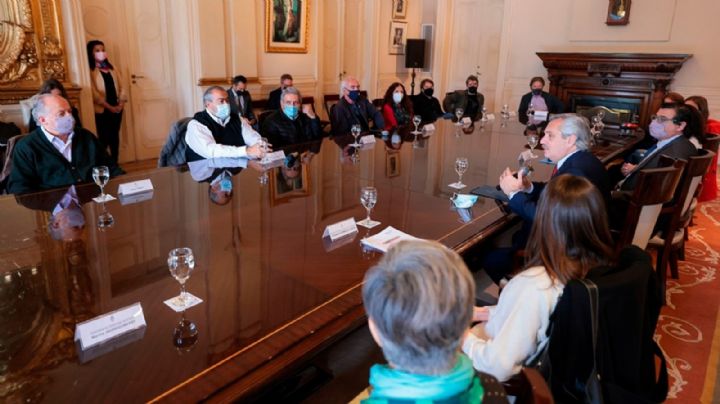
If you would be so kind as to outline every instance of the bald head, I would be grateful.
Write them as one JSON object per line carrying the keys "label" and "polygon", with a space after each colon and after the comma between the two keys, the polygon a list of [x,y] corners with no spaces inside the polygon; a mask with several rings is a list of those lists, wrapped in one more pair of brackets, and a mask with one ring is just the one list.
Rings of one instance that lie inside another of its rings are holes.
{"label": "bald head", "polygon": [[39,96],[33,109],[33,116],[37,124],[42,127],[51,134],[55,136],[66,136],[71,132],[74,125],[74,120],[72,116],[72,110],[68,101],[60,95],[50,94],[44,94]]}

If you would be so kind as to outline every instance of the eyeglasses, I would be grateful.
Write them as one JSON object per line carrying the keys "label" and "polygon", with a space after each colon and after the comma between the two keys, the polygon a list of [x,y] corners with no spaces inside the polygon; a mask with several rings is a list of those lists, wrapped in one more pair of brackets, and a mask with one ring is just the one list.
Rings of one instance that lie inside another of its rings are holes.
{"label": "eyeglasses", "polygon": [[660,115],[653,115],[652,117],[651,115],[651,120],[656,122],[660,124],[664,124],[668,122],[673,122],[671,123],[677,124],[677,123],[674,118],[670,118]]}

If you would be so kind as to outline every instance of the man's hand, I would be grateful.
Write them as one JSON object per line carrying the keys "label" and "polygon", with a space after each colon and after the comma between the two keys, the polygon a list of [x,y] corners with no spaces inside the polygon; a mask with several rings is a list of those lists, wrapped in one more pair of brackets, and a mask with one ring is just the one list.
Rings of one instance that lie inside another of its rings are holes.
{"label": "man's hand", "polygon": [[261,141],[251,146],[246,146],[246,153],[248,157],[256,159],[261,159],[265,153],[268,153],[272,151],[271,147],[272,145],[268,143],[267,148],[263,148]]}
{"label": "man's hand", "polygon": [[489,320],[489,309],[486,307],[482,307],[474,306],[473,309],[472,322],[485,322]]}
{"label": "man's hand", "polygon": [[512,193],[523,191],[529,187],[529,181],[522,177],[522,172],[517,172],[517,178],[515,178],[509,168],[507,168],[501,175],[499,179],[499,184],[503,192],[508,196]]}
{"label": "man's hand", "polygon": [[311,105],[309,104],[303,104],[302,107],[302,112],[312,119],[314,119],[316,116]]}
{"label": "man's hand", "polygon": [[629,163],[624,163],[621,167],[621,169],[620,170],[623,175],[626,176],[635,169],[636,165]]}

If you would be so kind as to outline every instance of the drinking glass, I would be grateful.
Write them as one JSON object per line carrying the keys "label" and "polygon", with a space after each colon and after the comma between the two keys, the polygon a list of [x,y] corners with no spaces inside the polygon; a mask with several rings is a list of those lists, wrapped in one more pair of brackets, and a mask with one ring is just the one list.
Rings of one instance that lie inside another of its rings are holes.
{"label": "drinking glass", "polygon": [[173,344],[177,349],[179,353],[190,352],[197,342],[199,332],[195,323],[186,319],[185,312],[184,310],[181,314],[181,318],[173,331]]}
{"label": "drinking glass", "polygon": [[487,110],[485,106],[483,106],[482,109],[482,116],[481,121],[483,122],[487,122],[488,120],[487,114]]}
{"label": "drinking glass", "polygon": [[97,167],[93,167],[92,172],[92,176],[94,181],[101,189],[101,195],[97,198],[101,201],[105,201],[108,196],[104,192],[104,187],[109,180],[110,176],[109,168],[106,166],[99,166]]}
{"label": "drinking glass", "polygon": [[534,114],[534,107],[532,103],[530,103],[528,107],[527,114],[527,115],[529,119],[528,123],[529,122],[532,120],[533,120]]}
{"label": "drinking glass", "polygon": [[193,253],[191,249],[186,247],[171,250],[168,257],[168,265],[171,275],[180,283],[181,289],[180,295],[173,298],[175,304],[182,307],[186,307],[189,303],[188,296],[186,289],[186,281],[188,280],[195,265]]}
{"label": "drinking glass", "polygon": [[366,219],[357,223],[360,225],[369,228],[371,228],[379,224],[379,222],[371,220],[370,213],[373,208],[376,204],[377,200],[377,188],[368,186],[361,188],[360,200],[367,213]]}
{"label": "drinking glass", "polygon": [[458,181],[456,183],[450,184],[450,186],[457,189],[461,189],[467,186],[462,183],[462,178],[463,174],[467,171],[468,165],[468,159],[464,157],[458,157],[455,162],[455,170],[459,177]]}
{"label": "drinking glass", "polygon": [[530,157],[535,158],[539,157],[538,156],[534,154],[534,149],[538,146],[539,140],[539,135],[536,133],[531,133],[533,132],[527,134],[527,141],[528,145],[530,148]]}
{"label": "drinking glass", "polygon": [[501,111],[501,117],[504,119],[509,119],[510,115],[509,112],[509,108],[508,104],[504,104]]}
{"label": "drinking glass", "polygon": [[415,127],[415,129],[412,133],[417,135],[422,133],[422,132],[418,130],[418,128],[422,121],[422,117],[419,115],[414,115],[412,121]]}
{"label": "drinking glass", "polygon": [[456,125],[458,126],[462,126],[462,118],[464,114],[464,112],[463,108],[456,108],[455,111],[455,116],[456,116],[458,121],[457,121]]}
{"label": "drinking glass", "polygon": [[97,225],[100,230],[104,230],[110,228],[114,226],[114,218],[107,210],[105,203],[101,203],[102,207],[102,211],[97,220]]}
{"label": "drinking glass", "polygon": [[355,148],[362,146],[358,143],[358,139],[362,131],[362,127],[358,124],[352,125],[351,132],[354,138],[354,143],[350,145]]}

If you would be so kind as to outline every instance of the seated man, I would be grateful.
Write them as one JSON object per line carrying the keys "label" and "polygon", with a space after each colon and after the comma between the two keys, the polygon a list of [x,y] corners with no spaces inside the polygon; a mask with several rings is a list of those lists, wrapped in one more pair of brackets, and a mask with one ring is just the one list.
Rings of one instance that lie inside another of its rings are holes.
{"label": "seated man", "polygon": [[[564,105],[559,99],[543,90],[546,81],[541,77],[533,77],[530,82],[531,91],[522,97],[518,110],[518,118],[521,123],[528,124],[529,119],[528,112],[529,107],[532,106],[532,111],[545,111],[549,114],[555,114],[564,112]],[[536,124],[544,120],[534,120],[529,123]]]}
{"label": "seated man", "polygon": [[421,81],[420,86],[420,94],[412,96],[411,98],[415,115],[421,115],[423,122],[433,122],[444,115],[438,99],[433,96],[434,90],[434,82],[430,79],[426,78]]}
{"label": "seated man", "polygon": [[277,148],[288,145],[301,143],[321,138],[321,131],[319,119],[313,111],[310,105],[303,106],[303,112],[300,111],[302,100],[301,95],[297,89],[293,87],[288,87],[282,92],[281,103],[282,109],[272,113],[264,120],[261,132],[268,140],[272,144]]}
{"label": "seated man", "polygon": [[460,343],[472,317],[475,288],[473,279],[461,258],[454,252],[436,242],[416,240],[397,243],[366,275],[362,293],[371,334],[382,350],[388,365],[375,364],[370,370],[371,391],[365,403],[401,401],[410,402],[477,403],[481,400],[484,390],[469,358],[459,351]]}
{"label": "seated man", "polygon": [[280,100],[282,92],[285,88],[293,86],[293,77],[289,74],[282,74],[280,81],[282,85],[278,88],[270,92],[268,97],[267,108],[269,110],[277,110],[281,109]]}
{"label": "seated man", "polygon": [[443,107],[446,112],[454,115],[457,108],[462,108],[464,112],[462,117],[470,117],[472,121],[476,121],[482,118],[482,111],[484,103],[484,95],[478,92],[478,78],[471,74],[466,80],[466,90],[458,90],[452,93],[448,93],[443,101]]}
{"label": "seated man", "polygon": [[692,128],[699,128],[696,123],[697,115],[691,108],[685,105],[671,104],[663,104],[649,126],[649,133],[658,142],[646,150],[641,159],[637,164],[626,162],[619,168],[619,172],[613,171],[614,180],[618,180],[615,188],[622,191],[630,191],[634,189],[637,179],[637,173],[643,169],[658,168],[661,154],[672,158],[685,160],[697,154],[697,150],[690,140]]}
{"label": "seated man", "polygon": [[332,130],[335,135],[344,135],[350,133],[352,125],[359,124],[364,132],[370,130],[370,120],[372,120],[375,128],[384,128],[384,122],[382,113],[375,108],[367,99],[361,97],[359,81],[352,77],[348,77],[341,82],[340,93],[340,100],[331,110],[331,122]]}
{"label": "seated man", "polygon": [[[610,184],[604,164],[588,150],[592,138],[587,120],[575,114],[560,114],[552,117],[545,130],[545,135],[541,140],[546,158],[556,163],[551,178],[563,174],[570,174],[587,178],[599,190],[605,201],[609,201]],[[523,227],[513,236],[512,247],[497,249],[484,258],[483,267],[491,278],[497,283],[512,270],[513,259],[515,252],[525,248],[537,208],[538,201],[546,183],[542,182],[531,182],[518,171],[517,177],[507,168],[500,178],[500,186],[503,192],[508,195],[510,209],[524,220]]]}
{"label": "seated man", "polygon": [[13,152],[12,169],[9,177],[8,192],[17,194],[38,191],[92,181],[92,168],[98,166],[109,166],[111,177],[123,174],[122,170],[110,159],[105,150],[100,147],[96,137],[86,129],[74,128],[75,123],[69,101],[58,95],[44,94],[39,96],[33,110],[34,117],[39,127],[17,143]]}
{"label": "seated man", "polygon": [[195,161],[206,158],[229,157],[262,158],[262,148],[260,144],[261,137],[245,120],[241,120],[238,114],[231,114],[226,90],[218,86],[212,86],[206,90],[203,96],[205,110],[195,114],[193,119],[189,122],[185,136],[187,145],[186,154],[188,162]]}
{"label": "seated man", "polygon": [[233,77],[233,86],[227,90],[229,100],[232,114],[239,114],[241,118],[245,118],[251,126],[255,127],[257,120],[252,109],[252,102],[250,93],[247,90],[247,79],[241,75]]}

